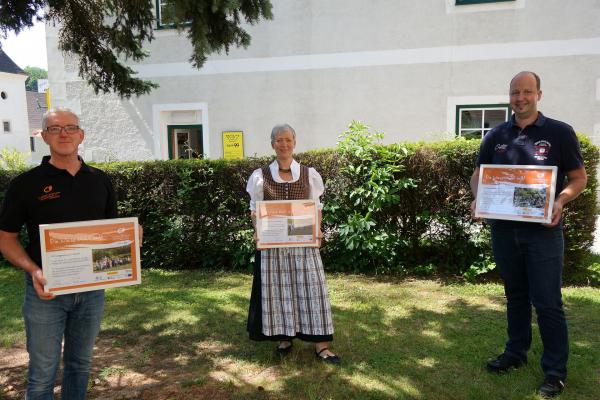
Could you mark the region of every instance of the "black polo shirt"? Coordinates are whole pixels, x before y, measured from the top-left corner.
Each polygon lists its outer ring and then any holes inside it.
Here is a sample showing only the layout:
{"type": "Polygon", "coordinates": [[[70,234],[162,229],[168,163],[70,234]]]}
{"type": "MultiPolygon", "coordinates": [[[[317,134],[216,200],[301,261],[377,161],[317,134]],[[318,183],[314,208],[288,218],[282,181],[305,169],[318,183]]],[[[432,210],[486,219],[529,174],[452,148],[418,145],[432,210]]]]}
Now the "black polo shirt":
{"type": "Polygon", "coordinates": [[[110,179],[103,171],[87,165],[81,160],[81,169],[73,176],[66,170],[56,168],[49,163],[50,156],[45,156],[40,165],[16,177],[10,182],[2,205],[0,209],[0,230],[8,232],[19,232],[25,223],[29,239],[29,244],[26,249],[29,256],[41,267],[41,256],[39,230],[39,224],[69,222],[113,218],[117,217],[117,210],[115,193],[110,179]]]}
{"type": "MultiPolygon", "coordinates": [[[[566,123],[546,117],[540,112],[537,119],[533,124],[521,129],[516,124],[514,114],[510,120],[494,128],[485,135],[481,143],[480,150],[476,163],[477,167],[483,164],[532,165],[558,166],[558,170],[556,186],[556,197],[564,188],[566,173],[579,168],[583,167],[583,158],[581,154],[579,142],[572,127],[566,123]]],[[[507,226],[532,226],[537,224],[523,222],[496,220],[489,220],[498,225],[507,226]]]]}

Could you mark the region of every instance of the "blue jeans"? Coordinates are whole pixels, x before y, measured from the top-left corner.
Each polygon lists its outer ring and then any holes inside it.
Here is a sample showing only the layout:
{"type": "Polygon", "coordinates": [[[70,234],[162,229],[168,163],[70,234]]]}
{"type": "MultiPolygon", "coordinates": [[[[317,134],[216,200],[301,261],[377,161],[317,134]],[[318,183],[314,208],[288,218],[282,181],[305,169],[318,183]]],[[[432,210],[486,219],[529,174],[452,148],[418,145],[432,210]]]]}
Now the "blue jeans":
{"type": "Polygon", "coordinates": [[[29,354],[29,364],[27,394],[27,400],[54,400],[53,390],[57,371],[60,362],[61,346],[64,337],[64,351],[63,355],[64,369],[61,392],[63,400],[85,399],[94,343],[99,331],[104,305],[104,291],[100,290],[74,294],[61,295],[49,301],[40,300],[31,284],[27,283],[23,308],[23,312],[27,337],[27,350],[29,354]]]}
{"type": "Polygon", "coordinates": [[[546,376],[555,376],[565,380],[567,373],[566,366],[569,352],[567,325],[561,296],[564,243],[562,227],[540,229],[539,226],[512,228],[499,228],[492,226],[492,243],[495,260],[503,281],[507,303],[508,340],[504,352],[525,361],[532,339],[531,321],[532,317],[532,305],[535,307],[539,329],[543,345],[543,352],[540,365],[546,376]]]}

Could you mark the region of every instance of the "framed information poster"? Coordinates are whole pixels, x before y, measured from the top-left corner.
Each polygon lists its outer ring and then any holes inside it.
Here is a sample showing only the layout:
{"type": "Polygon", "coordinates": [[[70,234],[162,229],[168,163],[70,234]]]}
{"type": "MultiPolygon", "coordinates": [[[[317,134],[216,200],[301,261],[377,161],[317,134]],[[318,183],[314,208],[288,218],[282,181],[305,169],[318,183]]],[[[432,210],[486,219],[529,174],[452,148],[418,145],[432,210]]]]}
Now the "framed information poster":
{"type": "Polygon", "coordinates": [[[550,223],[553,209],[556,188],[557,166],[513,165],[501,165],[481,164],[480,170],[475,217],[482,218],[510,220],[543,223],[550,223]]]}
{"type": "Polygon", "coordinates": [[[137,218],[119,218],[113,219],[39,225],[43,275],[48,280],[43,290],[57,295],[140,284],[141,278],[139,235],[137,218]]]}
{"type": "Polygon", "coordinates": [[[319,245],[317,236],[319,231],[318,209],[314,200],[280,200],[276,201],[257,201],[256,205],[257,249],[289,247],[318,247],[319,245]]]}

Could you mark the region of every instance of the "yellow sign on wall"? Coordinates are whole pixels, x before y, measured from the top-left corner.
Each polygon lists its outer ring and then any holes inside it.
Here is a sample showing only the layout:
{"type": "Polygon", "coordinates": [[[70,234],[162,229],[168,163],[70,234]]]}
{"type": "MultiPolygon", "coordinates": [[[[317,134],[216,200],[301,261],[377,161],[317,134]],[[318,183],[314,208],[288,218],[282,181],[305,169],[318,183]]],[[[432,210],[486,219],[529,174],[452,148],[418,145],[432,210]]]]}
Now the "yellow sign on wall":
{"type": "Polygon", "coordinates": [[[222,131],[223,145],[223,159],[241,159],[244,157],[243,144],[243,131],[222,131]]]}

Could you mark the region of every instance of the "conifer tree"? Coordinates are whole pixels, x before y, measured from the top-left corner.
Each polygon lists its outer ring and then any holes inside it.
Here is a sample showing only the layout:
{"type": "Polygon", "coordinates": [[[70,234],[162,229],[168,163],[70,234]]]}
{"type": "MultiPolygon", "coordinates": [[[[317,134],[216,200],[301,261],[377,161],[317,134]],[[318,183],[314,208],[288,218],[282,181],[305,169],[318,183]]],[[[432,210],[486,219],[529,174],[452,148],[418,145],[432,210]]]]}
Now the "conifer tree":
{"type": "MultiPolygon", "coordinates": [[[[59,49],[68,54],[74,55],[79,61],[79,75],[91,85],[95,92],[114,92],[125,98],[145,94],[157,87],[156,83],[135,77],[135,72],[124,63],[128,61],[139,62],[149,55],[142,47],[153,39],[157,25],[154,10],[156,3],[166,3],[153,0],[1,0],[0,5],[0,35],[5,36],[10,31],[17,33],[33,25],[36,20],[59,24],[59,49]]],[[[250,44],[250,35],[241,27],[241,23],[255,24],[262,18],[272,19],[272,6],[269,0],[169,0],[167,6],[161,7],[163,18],[171,23],[173,28],[186,32],[194,50],[189,60],[195,68],[201,68],[209,54],[228,50],[231,46],[246,47],[250,44]]]]}

